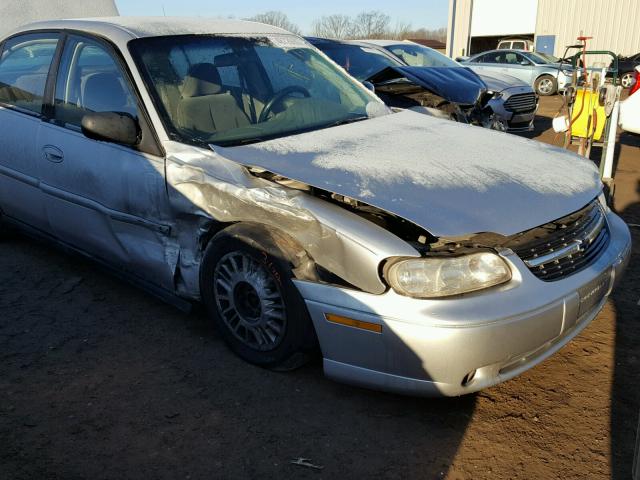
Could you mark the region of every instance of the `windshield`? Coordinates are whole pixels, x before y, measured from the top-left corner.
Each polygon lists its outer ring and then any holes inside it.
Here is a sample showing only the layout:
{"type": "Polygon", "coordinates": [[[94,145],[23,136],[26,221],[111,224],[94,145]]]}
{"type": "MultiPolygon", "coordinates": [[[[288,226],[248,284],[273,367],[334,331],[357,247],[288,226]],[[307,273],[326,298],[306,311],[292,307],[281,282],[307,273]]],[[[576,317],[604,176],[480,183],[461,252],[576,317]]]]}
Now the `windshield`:
{"type": "Polygon", "coordinates": [[[352,44],[327,44],[323,43],[318,45],[321,50],[353,76],[360,81],[364,81],[385,68],[392,67],[402,66],[402,63],[374,47],[369,47],[352,44]]]}
{"type": "Polygon", "coordinates": [[[293,35],[267,35],[257,38],[234,36],[207,36],[188,35],[149,38],[130,41],[130,49],[148,86],[169,133],[175,140],[201,145],[239,145],[368,118],[369,114],[380,114],[388,111],[379,99],[344,73],[303,40],[293,35]]]}
{"type": "Polygon", "coordinates": [[[552,55],[540,52],[536,52],[535,55],[536,55],[543,58],[543,59],[547,60],[548,63],[556,63],[561,62],[559,58],[552,55]]]}
{"type": "Polygon", "coordinates": [[[540,54],[529,52],[520,52],[535,63],[538,64],[546,64],[555,63],[555,62],[551,60],[545,55],[545,57],[541,56],[540,54]]]}
{"type": "Polygon", "coordinates": [[[458,63],[446,56],[428,47],[415,44],[398,44],[385,47],[395,55],[402,59],[407,65],[414,66],[439,67],[461,67],[458,63]]]}

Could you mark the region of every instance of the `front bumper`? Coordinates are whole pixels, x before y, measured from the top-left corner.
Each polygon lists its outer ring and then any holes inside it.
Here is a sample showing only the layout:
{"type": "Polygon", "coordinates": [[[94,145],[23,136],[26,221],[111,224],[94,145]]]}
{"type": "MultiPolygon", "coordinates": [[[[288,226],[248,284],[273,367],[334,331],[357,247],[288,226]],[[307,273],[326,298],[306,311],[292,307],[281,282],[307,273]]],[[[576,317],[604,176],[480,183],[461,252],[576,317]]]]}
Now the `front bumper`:
{"type": "Polygon", "coordinates": [[[615,215],[609,212],[608,218],[611,235],[609,246],[594,263],[587,268],[562,280],[548,283],[537,279],[514,253],[504,254],[513,271],[513,279],[505,285],[448,299],[432,300],[419,300],[399,295],[390,290],[380,296],[326,285],[302,281],[296,283],[309,309],[323,353],[325,374],[332,379],[369,388],[420,396],[454,396],[470,393],[510,379],[548,358],[584,329],[602,308],[614,284],[620,277],[629,259],[631,248],[629,228],[615,215]],[[604,282],[603,297],[580,315],[580,291],[584,296],[594,281],[604,282]],[[327,313],[383,326],[380,333],[328,321],[327,313]],[[468,381],[471,371],[475,375],[468,381]]]}
{"type": "Polygon", "coordinates": [[[527,86],[521,87],[514,87],[506,89],[501,92],[502,96],[499,98],[492,98],[487,104],[491,109],[496,119],[503,124],[506,132],[515,132],[532,131],[534,128],[534,121],[538,106],[537,102],[535,108],[529,111],[515,112],[506,108],[505,104],[511,96],[521,94],[532,93],[531,87],[527,86]]]}

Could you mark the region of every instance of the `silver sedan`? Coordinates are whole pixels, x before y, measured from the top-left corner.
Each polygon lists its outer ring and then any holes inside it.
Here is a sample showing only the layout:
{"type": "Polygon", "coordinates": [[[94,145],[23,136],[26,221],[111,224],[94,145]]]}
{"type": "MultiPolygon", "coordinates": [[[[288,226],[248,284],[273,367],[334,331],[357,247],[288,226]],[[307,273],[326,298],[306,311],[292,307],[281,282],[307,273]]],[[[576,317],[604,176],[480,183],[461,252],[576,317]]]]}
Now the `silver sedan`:
{"type": "Polygon", "coordinates": [[[477,54],[461,62],[478,73],[487,74],[499,73],[511,75],[533,86],[537,94],[543,96],[552,95],[563,89],[570,81],[573,69],[570,65],[553,63],[546,58],[533,52],[529,52],[517,50],[494,50],[477,54]]]}
{"type": "Polygon", "coordinates": [[[247,361],[270,369],[293,369],[321,351],[325,373],[333,379],[379,389],[418,395],[462,395],[505,381],[546,359],[584,329],[602,308],[630,255],[630,235],[625,223],[606,206],[597,169],[579,156],[535,142],[410,111],[394,111],[305,40],[275,27],[249,22],[204,19],[119,17],[110,19],[48,21],[24,27],[1,42],[0,63],[0,204],[2,225],[13,225],[86,255],[160,297],[184,307],[200,301],[232,350],[247,361]]]}

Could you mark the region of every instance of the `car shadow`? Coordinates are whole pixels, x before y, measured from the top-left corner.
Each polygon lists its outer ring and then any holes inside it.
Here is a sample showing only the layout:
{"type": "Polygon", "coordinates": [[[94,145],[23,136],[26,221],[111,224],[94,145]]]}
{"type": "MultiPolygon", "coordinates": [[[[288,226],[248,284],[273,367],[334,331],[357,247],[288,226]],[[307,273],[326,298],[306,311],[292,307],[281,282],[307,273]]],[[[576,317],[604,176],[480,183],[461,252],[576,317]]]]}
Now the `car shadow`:
{"type": "MultiPolygon", "coordinates": [[[[304,457],[326,475],[381,478],[444,478],[452,465],[475,409],[476,395],[445,399],[413,398],[343,385],[325,379],[319,359],[292,373],[279,373],[246,364],[227,349],[201,307],[187,314],[160,302],[153,297],[106,273],[90,260],[50,248],[48,244],[17,235],[1,246],[9,254],[0,263],[0,318],[0,390],[5,392],[0,400],[0,472],[11,478],[316,478],[318,471],[290,463],[304,457]]],[[[409,348],[402,356],[421,362],[409,348]]]]}
{"type": "MultiPolygon", "coordinates": [[[[624,286],[615,290],[611,297],[615,308],[616,318],[615,352],[614,356],[615,364],[611,395],[611,432],[612,478],[616,480],[625,480],[631,477],[636,442],[637,429],[640,404],[640,351],[638,347],[640,343],[640,256],[640,229],[632,226],[632,258],[622,281],[624,286]]],[[[629,224],[640,225],[640,200],[630,204],[618,213],[629,224]]],[[[640,179],[636,187],[637,194],[636,198],[640,199],[640,179]]]]}
{"type": "MultiPolygon", "coordinates": [[[[640,357],[638,347],[640,343],[640,303],[640,229],[632,228],[633,245],[632,258],[621,284],[613,291],[610,300],[614,308],[616,323],[615,327],[614,366],[611,393],[610,435],[611,441],[611,475],[616,480],[627,480],[630,476],[634,458],[637,430],[640,402],[640,364],[640,357]]],[[[541,140],[561,147],[564,136],[555,134],[551,129],[553,117],[545,115],[536,116],[535,131],[519,134],[524,137],[541,140]]],[[[613,171],[617,182],[623,181],[617,173],[624,167],[628,172],[628,164],[621,167],[621,157],[622,147],[640,149],[640,136],[621,132],[615,147],[613,171]]],[[[616,212],[629,224],[640,224],[640,180],[636,187],[636,201],[616,212]]],[[[595,146],[591,152],[590,158],[596,166],[600,165],[602,149],[595,146]]],[[[616,196],[616,187],[610,193],[616,196]]]]}

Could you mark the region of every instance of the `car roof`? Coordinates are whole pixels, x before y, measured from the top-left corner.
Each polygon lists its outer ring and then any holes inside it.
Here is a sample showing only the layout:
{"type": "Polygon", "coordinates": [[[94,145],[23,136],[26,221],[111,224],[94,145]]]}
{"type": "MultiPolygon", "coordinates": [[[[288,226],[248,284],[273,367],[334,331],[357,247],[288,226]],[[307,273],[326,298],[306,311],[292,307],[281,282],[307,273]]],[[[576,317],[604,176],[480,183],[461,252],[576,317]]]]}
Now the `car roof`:
{"type": "Polygon", "coordinates": [[[36,30],[56,30],[63,29],[80,31],[98,35],[108,38],[117,43],[120,41],[125,43],[131,39],[175,35],[202,34],[232,34],[241,35],[264,34],[292,34],[286,30],[273,26],[251,21],[233,20],[197,17],[150,17],[120,16],[118,17],[103,17],[79,19],[41,21],[28,24],[14,30],[8,35],[36,30]]]}
{"type": "Polygon", "coordinates": [[[376,44],[372,44],[363,40],[345,40],[329,39],[321,37],[303,37],[313,45],[322,50],[322,49],[328,45],[350,45],[357,46],[377,51],[382,55],[400,64],[405,64],[398,57],[381,46],[376,44]]]}
{"type": "Polygon", "coordinates": [[[336,39],[322,37],[307,36],[303,37],[308,41],[313,44],[352,44],[353,42],[348,40],[336,39]]]}
{"type": "Polygon", "coordinates": [[[473,58],[482,55],[496,52],[497,53],[503,53],[508,52],[524,54],[529,53],[533,53],[520,49],[492,49],[494,50],[489,50],[477,53],[470,56],[469,58],[473,58]]]}
{"type": "Polygon", "coordinates": [[[408,40],[400,40],[380,39],[365,39],[361,42],[377,45],[384,47],[395,45],[404,44],[413,44],[415,43],[408,40]]]}
{"type": "Polygon", "coordinates": [[[320,46],[325,45],[352,45],[364,47],[369,47],[381,52],[388,56],[390,54],[382,46],[377,44],[373,44],[366,40],[355,40],[337,39],[333,39],[321,37],[317,37],[305,36],[304,38],[308,41],[314,45],[320,46]]]}

